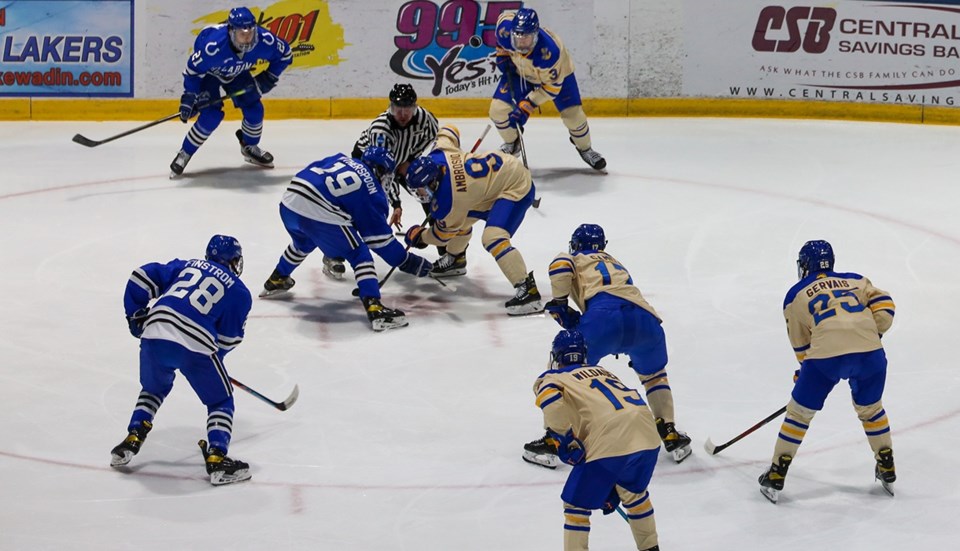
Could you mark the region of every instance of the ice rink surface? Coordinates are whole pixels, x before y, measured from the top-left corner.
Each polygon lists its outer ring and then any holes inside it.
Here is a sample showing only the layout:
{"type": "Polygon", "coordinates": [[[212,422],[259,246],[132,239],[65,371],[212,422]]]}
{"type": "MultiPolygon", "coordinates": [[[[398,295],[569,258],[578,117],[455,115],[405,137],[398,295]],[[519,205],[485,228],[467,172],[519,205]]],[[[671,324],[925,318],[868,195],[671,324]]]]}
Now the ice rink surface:
{"type": "MultiPolygon", "coordinates": [[[[137,341],[129,336],[120,301],[130,270],[146,262],[201,257],[212,233],[238,236],[245,252],[244,282],[256,294],[288,243],[276,207],[293,173],[315,159],[350,149],[367,121],[272,121],[268,114],[262,146],[278,159],[274,171],[244,164],[233,134],[238,121],[226,121],[175,182],[166,176],[187,127],[172,122],[90,150],[69,141],[76,131],[98,140],[139,123],[0,123],[0,230],[2,249],[0,332],[0,549],[168,550],[172,549],[513,550],[561,549],[563,519],[559,494],[569,468],[549,471],[521,461],[522,444],[543,434],[531,387],[559,326],[546,317],[509,318],[502,307],[513,291],[476,237],[468,252],[468,274],[444,287],[397,273],[383,287],[384,304],[406,310],[410,327],[375,335],[347,282],[325,279],[317,252],[296,271],[295,297],[287,302],[255,300],[244,343],[225,361],[232,376],[279,401],[298,383],[301,397],[291,411],[278,412],[239,389],[231,455],[251,463],[253,480],[217,489],[207,482],[196,440],[205,437],[206,410],[180,377],[143,449],[124,473],[109,468],[109,450],[121,440],[138,393],[137,341]]],[[[957,541],[960,376],[953,353],[960,264],[960,128],[870,123],[709,119],[591,119],[595,148],[607,157],[609,174],[594,173],[576,155],[558,118],[537,117],[525,133],[529,160],[543,205],[527,217],[513,241],[549,299],[548,264],[580,222],[604,225],[612,252],[665,320],[678,425],[694,439],[694,455],[679,466],[662,454],[650,488],[663,551],[950,549],[957,541]],[[796,280],[795,254],[808,238],[832,241],[839,270],[860,272],[892,295],[898,307],[894,327],[884,339],[890,367],[884,402],[892,426],[898,474],[896,498],[887,497],[873,478],[874,461],[843,382],[831,395],[795,458],[778,506],[761,497],[756,480],[769,464],[779,424],[775,421],[715,456],[706,456],[702,443],[727,441],[785,404],[796,365],[780,313],[784,294],[796,280]]],[[[634,548],[623,519],[594,513],[591,550],[634,548]]],[[[602,361],[632,386],[640,384],[624,357],[602,361]]],[[[487,121],[455,120],[469,149],[487,121]]],[[[423,218],[418,204],[405,197],[407,227],[423,218]]],[[[501,140],[492,130],[480,150],[496,150],[501,140]]]]}

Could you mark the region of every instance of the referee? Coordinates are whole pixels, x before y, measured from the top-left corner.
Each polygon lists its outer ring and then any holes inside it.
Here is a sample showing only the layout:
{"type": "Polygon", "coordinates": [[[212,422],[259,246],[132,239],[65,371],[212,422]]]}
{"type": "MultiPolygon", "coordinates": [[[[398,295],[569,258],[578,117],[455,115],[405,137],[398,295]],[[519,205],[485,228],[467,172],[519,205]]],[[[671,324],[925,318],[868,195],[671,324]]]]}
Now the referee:
{"type": "MultiPolygon", "coordinates": [[[[389,94],[390,103],[389,108],[370,123],[369,127],[362,132],[351,153],[352,157],[359,159],[370,144],[385,147],[397,161],[398,165],[393,180],[385,177],[383,182],[393,211],[389,220],[390,225],[400,227],[402,212],[400,196],[400,185],[407,189],[405,175],[410,162],[426,152],[436,138],[438,131],[438,123],[436,117],[424,108],[417,105],[417,95],[412,85],[396,83],[389,94]]],[[[324,257],[323,273],[335,279],[342,279],[345,272],[343,260],[324,257]]],[[[425,215],[429,213],[430,205],[423,205],[425,215]]]]}

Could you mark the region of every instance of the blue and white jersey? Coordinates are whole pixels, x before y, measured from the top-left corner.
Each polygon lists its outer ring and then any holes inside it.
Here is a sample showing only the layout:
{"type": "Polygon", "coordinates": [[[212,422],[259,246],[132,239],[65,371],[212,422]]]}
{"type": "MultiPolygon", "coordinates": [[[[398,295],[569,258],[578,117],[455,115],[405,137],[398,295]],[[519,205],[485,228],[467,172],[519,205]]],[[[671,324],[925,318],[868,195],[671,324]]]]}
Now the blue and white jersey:
{"type": "Polygon", "coordinates": [[[124,297],[124,309],[128,317],[139,309],[147,306],[151,300],[156,299],[144,324],[142,339],[160,339],[174,342],[191,351],[207,355],[216,354],[222,359],[225,354],[240,344],[243,338],[246,320],[252,305],[251,294],[242,281],[225,267],[215,262],[195,259],[189,260],[175,259],[165,264],[151,262],[134,270],[126,286],[124,297]]]}
{"type": "Polygon", "coordinates": [[[387,222],[389,207],[387,196],[378,178],[365,164],[343,153],[339,153],[310,164],[293,177],[281,200],[282,204],[299,215],[327,224],[355,228],[369,248],[393,266],[400,265],[407,257],[403,246],[394,238],[392,229],[387,222]]]}
{"type": "Polygon", "coordinates": [[[292,63],[292,52],[288,44],[261,27],[257,27],[257,43],[251,51],[244,53],[238,53],[233,49],[226,24],[205,27],[196,38],[193,53],[188,60],[184,73],[184,89],[189,92],[199,93],[201,89],[201,81],[205,75],[212,75],[222,83],[229,83],[240,74],[250,71],[260,59],[265,60],[270,64],[265,70],[277,77],[292,63]]]}

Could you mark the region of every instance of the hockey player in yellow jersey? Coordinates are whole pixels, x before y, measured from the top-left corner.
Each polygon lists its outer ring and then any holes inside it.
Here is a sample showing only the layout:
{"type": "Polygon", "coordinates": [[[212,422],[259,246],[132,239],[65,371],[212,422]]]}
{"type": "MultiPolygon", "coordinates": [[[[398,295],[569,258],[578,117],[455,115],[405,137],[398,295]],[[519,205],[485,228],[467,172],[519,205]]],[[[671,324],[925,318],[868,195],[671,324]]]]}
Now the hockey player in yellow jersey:
{"type": "Polygon", "coordinates": [[[799,281],[785,294],[784,311],[789,339],[801,366],[795,374],[795,383],[775,447],[771,466],[759,479],[762,494],[776,504],[788,470],[815,414],[822,409],[827,396],[841,379],[848,379],[856,412],[865,432],[875,460],[875,477],[889,494],[893,495],[893,484],[896,480],[889,423],[881,400],[885,383],[887,363],[881,340],[882,335],[891,327],[896,307],[888,293],[873,286],[869,279],[855,273],[838,273],[833,270],[835,258],[832,247],[827,241],[817,240],[805,243],[799,252],[797,261],[799,281]]]}
{"type": "Polygon", "coordinates": [[[553,32],[540,26],[537,13],[528,7],[515,12],[507,11],[500,15],[497,24],[496,63],[502,74],[489,108],[489,115],[505,142],[500,150],[515,155],[520,153],[519,132],[535,109],[551,100],[559,112],[563,123],[568,129],[570,140],[584,161],[596,170],[606,169],[606,159],[593,149],[588,122],[583,108],[572,59],[558,36],[553,32]]]}
{"type": "Polygon", "coordinates": [[[557,443],[560,459],[573,466],[561,494],[564,510],[564,551],[588,550],[591,511],[601,509],[606,515],[616,510],[621,502],[638,550],[659,551],[653,508],[647,490],[657,459],[660,441],[653,416],[637,391],[624,385],[614,374],[586,360],[590,350],[578,331],[563,330],[553,339],[550,369],[539,376],[534,385],[537,406],[541,408],[548,437],[557,443]]]}
{"type": "MultiPolygon", "coordinates": [[[[603,228],[595,224],[582,224],[572,233],[568,252],[559,254],[549,266],[553,299],[545,305],[547,311],[563,328],[580,330],[586,340],[588,351],[587,363],[594,364],[610,354],[627,354],[630,359],[630,366],[638,373],[664,445],[664,449],[679,463],[691,454],[691,438],[675,428],[673,393],[666,374],[667,356],[665,337],[658,314],[637,289],[628,271],[620,262],[605,251],[606,241],[603,228]],[[568,299],[572,299],[579,312],[568,305],[568,299]]],[[[556,465],[548,441],[539,439],[525,445],[523,457],[526,461],[550,468],[556,465]]]]}
{"type": "Polygon", "coordinates": [[[435,277],[462,275],[466,272],[466,250],[472,234],[472,226],[479,221],[485,221],[481,243],[493,257],[507,280],[514,286],[515,296],[504,304],[509,315],[523,315],[543,311],[543,304],[532,272],[528,272],[522,254],[512,245],[511,238],[519,227],[534,199],[535,190],[530,173],[517,158],[497,152],[483,153],[467,153],[460,149],[459,129],[449,124],[439,131],[434,151],[412,162],[407,172],[407,185],[420,202],[431,204],[431,226],[413,226],[406,232],[406,243],[419,249],[429,245],[446,246],[446,252],[434,265],[431,275],[435,277]]]}

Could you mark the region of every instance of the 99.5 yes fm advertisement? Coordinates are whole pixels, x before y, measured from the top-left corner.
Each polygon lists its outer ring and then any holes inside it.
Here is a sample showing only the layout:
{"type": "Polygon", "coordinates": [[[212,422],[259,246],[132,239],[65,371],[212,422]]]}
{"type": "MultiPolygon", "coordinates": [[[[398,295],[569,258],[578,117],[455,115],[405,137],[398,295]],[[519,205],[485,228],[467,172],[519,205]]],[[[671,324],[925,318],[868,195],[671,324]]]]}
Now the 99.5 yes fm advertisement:
{"type": "Polygon", "coordinates": [[[960,103],[960,0],[895,1],[863,0],[844,0],[828,3],[803,1],[739,0],[732,2],[687,1],[684,25],[687,60],[684,68],[683,95],[764,99],[795,99],[894,104],[955,105],[960,103]]]}

